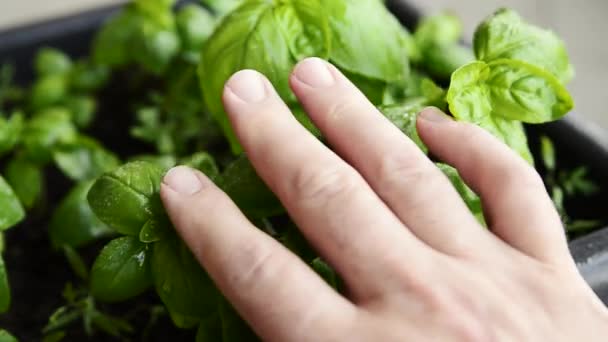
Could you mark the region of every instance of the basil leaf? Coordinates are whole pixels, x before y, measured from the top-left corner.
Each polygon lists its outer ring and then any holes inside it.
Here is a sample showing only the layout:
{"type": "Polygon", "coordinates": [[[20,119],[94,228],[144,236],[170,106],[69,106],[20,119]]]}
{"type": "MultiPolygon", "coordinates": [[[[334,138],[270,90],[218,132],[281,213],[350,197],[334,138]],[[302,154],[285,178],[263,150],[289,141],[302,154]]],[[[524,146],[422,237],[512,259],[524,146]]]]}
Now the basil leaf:
{"type": "Polygon", "coordinates": [[[0,342],[18,342],[18,339],[13,336],[7,331],[3,329],[0,329],[0,342]]]}
{"type": "Polygon", "coordinates": [[[474,35],[474,48],[477,58],[483,61],[488,62],[500,59],[513,59],[523,61],[539,67],[551,73],[564,83],[570,81],[574,75],[574,70],[569,61],[568,55],[564,43],[553,32],[536,27],[527,23],[514,11],[507,9],[501,9],[479,26],[474,35]]]}
{"type": "Polygon", "coordinates": [[[274,16],[276,21],[277,29],[282,32],[283,36],[289,47],[293,58],[297,61],[310,56],[315,56],[327,59],[329,56],[330,38],[329,23],[326,16],[321,14],[323,10],[320,0],[311,0],[307,1],[298,0],[290,2],[290,6],[276,6],[274,9],[274,16]]]}
{"type": "Polygon", "coordinates": [[[140,24],[143,20],[142,15],[135,9],[131,6],[127,6],[120,12],[110,18],[97,33],[93,43],[92,52],[94,62],[98,64],[112,66],[123,66],[132,60],[131,47],[130,43],[138,29],[140,24]]]}
{"type": "Polygon", "coordinates": [[[91,138],[82,135],[77,137],[75,141],[60,146],[55,149],[53,153],[53,157],[56,164],[61,171],[72,180],[79,181],[91,179],[96,177],[119,166],[119,160],[115,155],[102,147],[98,142],[91,138]]]}
{"type": "Polygon", "coordinates": [[[160,218],[165,215],[160,201],[159,192],[163,171],[160,167],[150,163],[140,161],[136,161],[124,165],[113,171],[105,174],[95,181],[87,197],[92,210],[105,223],[118,232],[127,235],[139,235],[141,228],[151,219],[160,218]]]}
{"type": "Polygon", "coordinates": [[[246,156],[242,155],[229,165],[224,171],[221,177],[220,186],[246,215],[253,218],[260,218],[277,215],[283,213],[284,209],[278,199],[260,178],[246,156]]]}
{"type": "Polygon", "coordinates": [[[409,103],[405,103],[400,105],[384,106],[379,107],[379,109],[386,117],[415,143],[424,153],[428,153],[428,149],[424,144],[420,138],[417,131],[416,124],[417,117],[419,112],[427,106],[423,103],[410,101],[409,103]]]}
{"type": "Polygon", "coordinates": [[[383,2],[375,0],[341,0],[322,3],[324,7],[323,11],[328,13],[328,17],[333,38],[331,42],[330,60],[341,69],[367,77],[387,82],[392,82],[404,79],[409,72],[408,51],[403,28],[396,19],[386,8],[383,2]]]}
{"type": "Polygon", "coordinates": [[[4,260],[0,254],[0,313],[4,313],[9,309],[11,301],[11,292],[4,260]]]}
{"type": "Polygon", "coordinates": [[[474,108],[482,106],[489,110],[486,115],[531,123],[542,123],[557,120],[569,112],[573,106],[573,101],[568,92],[554,76],[532,65],[519,61],[501,59],[489,63],[479,62],[474,62],[462,67],[453,74],[447,97],[452,113],[458,118],[468,112],[472,112],[474,108]]]}
{"type": "Polygon", "coordinates": [[[78,96],[71,96],[65,100],[65,104],[71,113],[72,119],[76,126],[82,128],[87,127],[90,125],[94,118],[97,104],[94,98],[89,96],[76,95],[78,96]]]}
{"type": "Polygon", "coordinates": [[[35,109],[39,109],[57,104],[68,95],[68,85],[69,78],[65,75],[61,74],[57,75],[51,75],[45,76],[36,80],[31,89],[30,100],[31,107],[35,109]]]}
{"type": "Polygon", "coordinates": [[[544,165],[548,171],[555,171],[556,167],[556,160],[555,149],[553,143],[549,137],[543,135],[540,138],[540,145],[541,157],[544,165]]]}
{"type": "Polygon", "coordinates": [[[32,208],[40,198],[44,185],[44,178],[43,171],[40,166],[20,156],[18,156],[8,162],[5,172],[6,181],[10,184],[13,190],[25,208],[28,209],[32,208]]]}
{"type": "Polygon", "coordinates": [[[176,21],[177,27],[181,40],[184,49],[199,52],[205,42],[212,33],[215,27],[215,20],[212,15],[200,6],[193,4],[187,4],[178,11],[176,15],[176,21]]]}
{"type": "MultiPolygon", "coordinates": [[[[488,65],[482,62],[475,62],[461,68],[454,73],[447,97],[451,112],[456,119],[474,123],[485,129],[501,140],[517,152],[530,163],[533,164],[533,158],[527,143],[527,138],[522,123],[517,121],[507,119],[500,116],[496,113],[488,87],[479,80],[487,77],[488,65]]],[[[504,108],[498,108],[501,113],[504,108]]]]}
{"type": "Polygon", "coordinates": [[[2,212],[0,214],[0,231],[5,230],[19,223],[26,215],[21,203],[12,189],[1,175],[0,177],[0,208],[2,208],[2,212]]]}
{"type": "Polygon", "coordinates": [[[135,9],[150,19],[156,24],[164,28],[169,29],[173,28],[175,24],[173,20],[172,12],[171,7],[175,4],[176,0],[134,0],[132,3],[135,9]]]}
{"type": "Polygon", "coordinates": [[[213,180],[218,179],[219,175],[219,170],[216,163],[214,158],[210,154],[203,152],[199,152],[181,160],[181,164],[189,166],[202,172],[208,177],[213,180]]]}
{"type": "Polygon", "coordinates": [[[272,2],[261,0],[248,1],[225,17],[207,42],[203,51],[199,68],[200,85],[206,105],[222,128],[231,145],[232,150],[236,155],[243,150],[232,129],[231,125],[225,112],[221,100],[225,82],[236,72],[243,69],[254,69],[262,73],[269,79],[283,99],[293,99],[288,83],[288,76],[294,65],[289,46],[277,26],[273,10],[275,6],[272,2]]]}
{"type": "Polygon", "coordinates": [[[24,121],[23,114],[19,112],[14,113],[16,114],[11,115],[10,119],[6,119],[0,115],[0,156],[1,156],[9,152],[15,147],[19,140],[24,126],[24,121]]]}
{"type": "Polygon", "coordinates": [[[76,129],[70,119],[70,114],[67,110],[59,108],[51,108],[37,114],[26,124],[22,138],[23,143],[28,157],[35,161],[44,162],[50,160],[53,148],[58,144],[69,143],[76,139],[76,129]]]}
{"type": "Polygon", "coordinates": [[[459,18],[449,13],[443,13],[436,15],[424,18],[417,28],[414,34],[414,39],[418,48],[421,52],[421,56],[418,62],[431,74],[442,79],[449,79],[450,75],[457,69],[475,59],[473,52],[468,48],[461,45],[460,42],[463,30],[463,26],[459,18]]]}
{"type": "Polygon", "coordinates": [[[77,91],[86,93],[95,91],[105,85],[109,79],[110,75],[110,69],[103,65],[95,64],[86,60],[84,61],[80,61],[75,64],[70,73],[70,84],[71,88],[77,91]]]}
{"type": "Polygon", "coordinates": [[[79,184],[74,187],[59,204],[50,221],[49,228],[49,237],[53,246],[56,248],[66,245],[74,248],[78,248],[83,246],[102,237],[112,234],[113,232],[110,228],[95,216],[87,200],[87,195],[93,184],[93,181],[88,181],[79,184]]]}
{"type": "Polygon", "coordinates": [[[436,163],[436,166],[446,175],[465,203],[471,212],[475,215],[479,222],[485,225],[485,220],[483,214],[483,209],[482,205],[481,200],[478,195],[471,190],[460,176],[456,169],[446,164],[440,163],[436,163]]]}
{"type": "Polygon", "coordinates": [[[172,60],[177,54],[180,48],[180,40],[176,31],[161,28],[153,24],[144,21],[134,37],[133,48],[134,50],[133,59],[147,70],[158,75],[164,73],[172,60]]]}
{"type": "Polygon", "coordinates": [[[170,232],[168,228],[169,224],[158,223],[160,222],[156,220],[152,219],[147,221],[144,225],[139,233],[139,240],[144,243],[150,243],[159,241],[169,236],[170,232]]]}
{"type": "Polygon", "coordinates": [[[59,74],[60,75],[65,74],[70,71],[72,65],[72,61],[66,54],[59,50],[52,48],[44,47],[39,50],[35,58],[35,68],[38,75],[41,76],[55,75],[59,74]]]}
{"type": "Polygon", "coordinates": [[[182,241],[176,238],[164,239],[154,244],[154,248],[151,261],[152,271],[156,291],[171,314],[173,320],[177,323],[175,319],[184,316],[202,318],[213,312],[217,306],[218,292],[212,281],[182,241]]]}
{"type": "Polygon", "coordinates": [[[146,244],[139,242],[135,237],[120,237],[109,242],[102,250],[95,261],[92,268],[90,277],[91,277],[90,287],[92,295],[99,300],[112,302],[125,300],[135,296],[145,291],[152,283],[149,264],[150,254],[150,247],[146,244]]]}

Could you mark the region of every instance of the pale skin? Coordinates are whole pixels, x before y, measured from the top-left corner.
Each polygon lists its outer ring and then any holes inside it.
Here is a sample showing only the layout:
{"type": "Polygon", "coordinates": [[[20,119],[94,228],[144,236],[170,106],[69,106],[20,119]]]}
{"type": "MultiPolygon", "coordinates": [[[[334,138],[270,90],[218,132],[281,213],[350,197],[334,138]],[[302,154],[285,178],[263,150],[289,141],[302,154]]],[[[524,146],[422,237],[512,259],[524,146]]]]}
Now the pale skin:
{"type": "Polygon", "coordinates": [[[448,180],[418,148],[367,101],[363,94],[329,63],[313,58],[300,62],[289,78],[292,90],[334,151],[326,147],[296,121],[264,75],[248,70],[237,72],[226,84],[223,101],[236,133],[256,170],[281,201],[306,238],[345,281],[347,294],[338,294],[294,254],[250,223],[226,194],[201,173],[185,167],[175,167],[165,176],[160,194],[176,228],[213,280],[255,332],[265,341],[586,341],[608,341],[608,311],[580,276],[569,253],[562,225],[537,172],[507,147],[477,126],[455,121],[433,108],[424,109],[417,120],[418,133],[435,156],[457,168],[470,187],[481,196],[489,229],[485,229],[475,220],[448,180]]]}

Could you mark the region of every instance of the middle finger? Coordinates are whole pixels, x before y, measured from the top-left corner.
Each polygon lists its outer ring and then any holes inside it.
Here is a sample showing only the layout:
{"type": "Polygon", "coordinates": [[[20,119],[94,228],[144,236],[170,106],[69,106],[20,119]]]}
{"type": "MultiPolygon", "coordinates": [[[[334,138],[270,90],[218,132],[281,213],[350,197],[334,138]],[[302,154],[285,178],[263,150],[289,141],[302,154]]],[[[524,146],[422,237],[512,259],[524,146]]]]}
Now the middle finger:
{"type": "Polygon", "coordinates": [[[429,270],[423,264],[429,261],[430,250],[403,227],[402,223],[378,197],[360,175],[301,126],[281,100],[269,81],[257,72],[246,70],[236,74],[228,81],[224,94],[224,103],[236,133],[256,170],[261,177],[277,195],[307,238],[336,269],[344,279],[355,297],[374,295],[380,285],[375,279],[391,277],[396,267],[406,261],[411,261],[410,272],[429,270]]]}

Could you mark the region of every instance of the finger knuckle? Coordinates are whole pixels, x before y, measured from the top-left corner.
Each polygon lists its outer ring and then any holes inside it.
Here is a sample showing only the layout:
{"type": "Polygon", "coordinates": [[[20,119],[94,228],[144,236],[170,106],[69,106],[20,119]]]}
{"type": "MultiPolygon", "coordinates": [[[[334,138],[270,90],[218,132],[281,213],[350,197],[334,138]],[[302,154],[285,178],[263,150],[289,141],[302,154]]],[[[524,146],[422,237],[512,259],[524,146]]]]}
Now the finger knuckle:
{"type": "Polygon", "coordinates": [[[331,166],[319,169],[303,168],[297,172],[294,181],[295,192],[300,200],[305,202],[320,203],[326,203],[351,192],[355,189],[360,182],[354,171],[350,170],[346,167],[336,166],[331,166]]]}
{"type": "Polygon", "coordinates": [[[357,98],[348,97],[332,103],[328,107],[327,114],[327,118],[331,120],[340,120],[354,112],[361,106],[361,102],[356,99],[357,98]]]}
{"type": "Polygon", "coordinates": [[[280,258],[276,258],[274,250],[256,241],[252,242],[246,243],[234,252],[232,264],[234,266],[233,271],[230,275],[228,280],[231,286],[236,289],[245,289],[254,287],[265,279],[280,271],[281,266],[283,262],[280,258]]]}

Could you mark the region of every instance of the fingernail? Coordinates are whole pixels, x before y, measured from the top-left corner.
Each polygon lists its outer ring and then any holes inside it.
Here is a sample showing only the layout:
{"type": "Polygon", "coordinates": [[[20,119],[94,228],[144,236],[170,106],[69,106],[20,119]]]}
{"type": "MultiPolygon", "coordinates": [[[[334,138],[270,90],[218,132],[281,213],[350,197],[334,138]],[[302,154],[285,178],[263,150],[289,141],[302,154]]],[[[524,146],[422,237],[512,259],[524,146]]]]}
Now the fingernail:
{"type": "Polygon", "coordinates": [[[184,166],[177,166],[168,171],[162,182],[178,193],[186,195],[190,195],[194,194],[198,192],[202,189],[202,184],[199,178],[191,168],[184,166]]]}
{"type": "Polygon", "coordinates": [[[235,95],[245,102],[250,103],[261,102],[266,96],[265,84],[261,74],[253,70],[242,70],[233,75],[226,84],[235,95]]]}
{"type": "Polygon", "coordinates": [[[453,121],[452,118],[447,115],[441,111],[437,108],[433,107],[429,107],[424,109],[420,112],[420,117],[425,120],[428,121],[436,123],[443,123],[453,121]]]}
{"type": "Polygon", "coordinates": [[[298,64],[294,72],[296,78],[302,82],[314,88],[322,88],[331,86],[334,82],[334,78],[327,63],[323,60],[319,58],[308,58],[298,64]]]}

